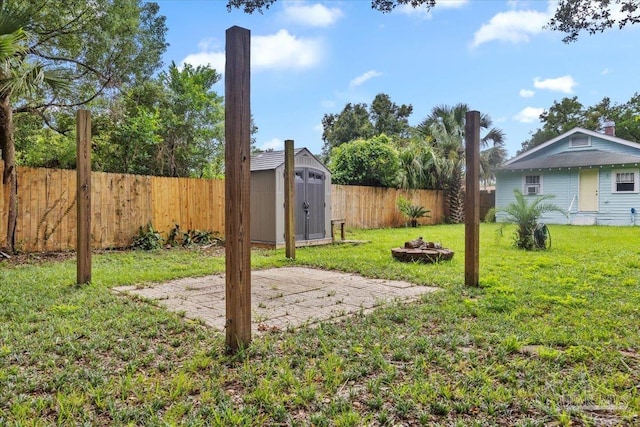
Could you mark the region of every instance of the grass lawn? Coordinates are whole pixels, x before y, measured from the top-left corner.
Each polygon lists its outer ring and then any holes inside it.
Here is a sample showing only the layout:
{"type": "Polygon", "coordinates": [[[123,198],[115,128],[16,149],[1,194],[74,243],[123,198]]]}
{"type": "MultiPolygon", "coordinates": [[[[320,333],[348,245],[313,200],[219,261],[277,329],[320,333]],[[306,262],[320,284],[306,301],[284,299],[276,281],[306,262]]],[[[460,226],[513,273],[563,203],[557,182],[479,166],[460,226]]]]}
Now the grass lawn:
{"type": "Polygon", "coordinates": [[[377,230],[349,230],[348,238],[372,241],[368,244],[298,248],[296,262],[284,260],[284,251],[254,251],[253,269],[291,265],[307,265],[442,287],[442,291],[425,296],[419,303],[392,306],[336,324],[322,324],[313,329],[277,332],[255,337],[251,346],[236,355],[224,354],[224,336],[145,301],[113,294],[110,287],[222,272],[225,259],[197,250],[95,254],[92,285],[75,287],[75,260],[18,264],[0,263],[0,425],[303,425],[328,426],[393,425],[525,426],[640,425],[640,228],[550,226],[554,246],[547,252],[525,252],[512,247],[509,227],[502,239],[496,239],[496,224],[481,225],[480,288],[464,288],[464,229],[463,225],[377,230]],[[430,265],[398,263],[391,258],[390,249],[420,235],[457,251],[452,262],[430,265]]]}

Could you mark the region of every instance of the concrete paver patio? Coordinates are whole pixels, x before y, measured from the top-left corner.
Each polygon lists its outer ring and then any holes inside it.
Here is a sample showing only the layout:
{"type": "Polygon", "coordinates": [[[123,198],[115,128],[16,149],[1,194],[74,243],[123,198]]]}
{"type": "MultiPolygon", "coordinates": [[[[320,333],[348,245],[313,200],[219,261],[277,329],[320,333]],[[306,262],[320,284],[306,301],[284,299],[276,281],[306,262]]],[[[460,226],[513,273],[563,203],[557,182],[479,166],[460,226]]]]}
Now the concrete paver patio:
{"type": "MultiPolygon", "coordinates": [[[[374,308],[393,301],[413,301],[423,294],[436,291],[438,288],[415,285],[404,281],[371,279],[356,275],[310,268],[296,267],[252,271],[252,332],[292,328],[354,314],[361,311],[368,312],[374,308]]],[[[225,320],[225,278],[223,273],[205,277],[180,279],[147,287],[125,286],[114,288],[117,292],[133,294],[155,300],[170,310],[184,313],[187,318],[200,320],[216,330],[223,331],[225,320]]]]}

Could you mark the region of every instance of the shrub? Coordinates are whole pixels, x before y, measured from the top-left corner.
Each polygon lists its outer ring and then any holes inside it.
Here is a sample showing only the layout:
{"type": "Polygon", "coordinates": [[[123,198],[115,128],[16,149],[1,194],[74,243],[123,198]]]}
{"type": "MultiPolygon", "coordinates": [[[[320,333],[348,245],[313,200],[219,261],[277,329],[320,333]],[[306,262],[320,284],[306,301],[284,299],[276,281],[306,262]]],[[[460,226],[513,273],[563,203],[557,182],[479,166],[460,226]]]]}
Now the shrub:
{"type": "Polygon", "coordinates": [[[533,249],[536,245],[534,240],[533,233],[537,223],[538,218],[544,213],[553,211],[561,213],[566,216],[566,212],[556,205],[544,202],[555,197],[554,195],[545,195],[537,197],[529,204],[526,197],[519,189],[514,189],[515,200],[499,211],[505,212],[507,215],[504,222],[509,223],[517,224],[517,228],[515,234],[515,246],[522,249],[529,250],[533,249]]]}
{"type": "Polygon", "coordinates": [[[492,223],[496,222],[496,211],[495,207],[491,207],[486,213],[484,218],[484,222],[487,223],[492,223]]]}
{"type": "Polygon", "coordinates": [[[424,207],[417,205],[411,205],[410,201],[400,196],[397,203],[398,208],[402,214],[406,216],[410,221],[412,227],[417,227],[417,219],[424,217],[431,217],[430,213],[431,211],[424,208],[424,207]]]}
{"type": "Polygon", "coordinates": [[[155,230],[150,222],[145,226],[147,227],[140,226],[138,234],[133,238],[132,249],[147,250],[153,250],[162,248],[163,239],[158,231],[155,230]]]}

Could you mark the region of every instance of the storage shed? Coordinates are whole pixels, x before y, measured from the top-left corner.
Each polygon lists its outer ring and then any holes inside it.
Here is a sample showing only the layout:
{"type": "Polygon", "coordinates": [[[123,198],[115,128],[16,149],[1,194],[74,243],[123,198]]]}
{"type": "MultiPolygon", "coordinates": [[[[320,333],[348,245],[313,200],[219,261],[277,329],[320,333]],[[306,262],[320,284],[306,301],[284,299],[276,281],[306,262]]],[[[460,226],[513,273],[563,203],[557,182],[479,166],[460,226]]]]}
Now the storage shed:
{"type": "MultiPolygon", "coordinates": [[[[295,183],[295,214],[296,246],[323,244],[331,243],[331,176],[329,170],[306,148],[294,149],[295,183]]],[[[256,154],[251,157],[251,243],[274,247],[285,247],[285,218],[284,151],[272,151],[256,154]]]]}

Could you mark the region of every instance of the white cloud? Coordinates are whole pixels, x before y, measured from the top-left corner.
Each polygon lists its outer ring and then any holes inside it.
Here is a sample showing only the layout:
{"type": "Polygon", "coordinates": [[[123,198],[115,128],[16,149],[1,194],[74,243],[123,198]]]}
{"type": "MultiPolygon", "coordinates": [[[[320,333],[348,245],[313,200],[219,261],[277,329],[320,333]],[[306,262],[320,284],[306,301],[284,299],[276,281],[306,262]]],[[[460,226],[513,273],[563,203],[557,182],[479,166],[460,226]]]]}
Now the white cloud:
{"type": "Polygon", "coordinates": [[[252,66],[265,69],[280,69],[293,68],[300,69],[313,67],[321,61],[324,49],[321,41],[317,39],[303,38],[298,38],[292,35],[286,29],[281,29],[276,34],[264,36],[253,36],[251,49],[252,53],[252,66]]]}
{"type": "Polygon", "coordinates": [[[303,2],[284,3],[284,12],[285,18],[289,21],[297,24],[315,27],[323,27],[330,26],[343,16],[343,12],[338,8],[329,8],[321,4],[308,5],[303,2]]]}
{"type": "Polygon", "coordinates": [[[532,36],[544,31],[543,26],[548,23],[552,15],[547,11],[543,12],[532,10],[509,10],[511,11],[501,12],[492,17],[489,23],[483,24],[479,30],[475,32],[473,41],[471,47],[477,47],[484,43],[496,40],[501,41],[505,41],[513,43],[528,42],[532,36]]]}
{"type": "Polygon", "coordinates": [[[544,112],[544,108],[526,107],[525,108],[518,113],[518,114],[513,117],[516,121],[523,123],[530,123],[539,120],[539,116],[544,112]]]}
{"type": "Polygon", "coordinates": [[[463,7],[463,6],[469,2],[468,0],[438,0],[436,6],[439,8],[450,8],[455,9],[463,7]]]}
{"type": "Polygon", "coordinates": [[[263,143],[259,148],[264,151],[269,150],[280,150],[284,149],[284,143],[282,140],[275,138],[263,143]]]}
{"type": "Polygon", "coordinates": [[[350,81],[349,87],[352,88],[356,87],[362,84],[368,80],[375,77],[382,76],[382,73],[379,72],[375,70],[370,70],[359,76],[350,81]]]}
{"type": "Polygon", "coordinates": [[[188,63],[194,66],[210,66],[216,70],[220,74],[224,73],[225,67],[226,59],[224,51],[222,52],[210,52],[205,51],[192,54],[188,54],[182,61],[181,66],[184,66],[185,63],[188,63]]]}
{"type": "Polygon", "coordinates": [[[532,97],[535,95],[535,91],[526,89],[521,89],[519,93],[520,96],[526,98],[532,97]]]}
{"type": "MultiPolygon", "coordinates": [[[[251,40],[251,69],[257,71],[265,69],[298,69],[311,68],[320,62],[323,56],[324,48],[322,41],[318,39],[304,38],[298,38],[283,29],[274,34],[263,36],[253,36],[251,40]]],[[[226,56],[223,49],[214,50],[215,44],[210,40],[203,40],[198,45],[201,51],[186,56],[182,61],[182,65],[189,63],[195,66],[202,65],[209,65],[222,74],[225,69],[226,56]]]]}
{"type": "Polygon", "coordinates": [[[427,19],[430,19],[433,11],[438,11],[444,9],[455,9],[460,8],[467,4],[470,0],[438,0],[435,7],[431,8],[431,9],[425,6],[412,7],[410,4],[403,4],[396,7],[394,11],[398,13],[407,15],[416,16],[427,19]]]}
{"type": "Polygon", "coordinates": [[[565,93],[569,94],[573,93],[573,87],[577,85],[577,83],[570,74],[562,77],[542,80],[538,77],[534,78],[534,87],[538,89],[544,89],[552,91],[556,91],[565,93]]]}
{"type": "Polygon", "coordinates": [[[608,68],[604,68],[606,69],[603,69],[601,73],[602,75],[606,75],[611,73],[614,71],[608,68]]]}

